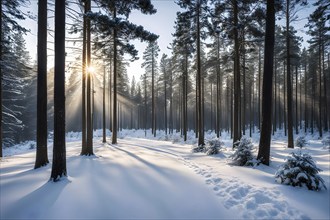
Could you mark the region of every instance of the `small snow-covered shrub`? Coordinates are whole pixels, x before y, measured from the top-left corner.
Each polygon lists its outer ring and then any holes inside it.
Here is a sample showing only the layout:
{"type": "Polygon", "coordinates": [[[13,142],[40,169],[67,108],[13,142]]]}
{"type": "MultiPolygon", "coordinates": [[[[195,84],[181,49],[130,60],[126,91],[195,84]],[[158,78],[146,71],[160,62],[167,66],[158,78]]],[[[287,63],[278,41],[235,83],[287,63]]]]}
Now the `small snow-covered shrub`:
{"type": "Polygon", "coordinates": [[[224,144],[219,138],[215,138],[208,141],[208,146],[206,148],[206,153],[207,155],[211,155],[218,154],[220,150],[224,144]]]}
{"type": "Polygon", "coordinates": [[[306,146],[307,144],[308,146],[308,141],[306,140],[304,136],[298,136],[296,139],[295,144],[297,147],[302,148],[306,146]]]}
{"type": "Polygon", "coordinates": [[[299,186],[301,187],[305,185],[309,190],[315,190],[317,191],[322,189],[322,188],[326,189],[324,181],[318,174],[322,170],[317,167],[312,157],[308,154],[295,153],[293,152],[286,160],[286,161],[278,170],[275,175],[276,182],[287,185],[295,186],[299,186]]]}
{"type": "Polygon", "coordinates": [[[175,134],[172,135],[172,143],[176,143],[180,142],[182,138],[181,137],[180,135],[175,133],[175,134]]]}
{"type": "Polygon", "coordinates": [[[194,146],[192,149],[192,152],[195,153],[202,153],[206,152],[206,148],[205,145],[196,145],[198,146],[194,146]]]}
{"type": "Polygon", "coordinates": [[[255,163],[253,163],[254,159],[252,151],[254,150],[253,144],[251,139],[243,136],[240,141],[239,141],[235,143],[236,147],[236,151],[229,157],[232,158],[232,163],[230,164],[241,166],[251,166],[255,163]]]}
{"type": "Polygon", "coordinates": [[[322,143],[324,146],[324,148],[326,148],[330,150],[330,136],[325,136],[327,137],[323,138],[322,143]]]}

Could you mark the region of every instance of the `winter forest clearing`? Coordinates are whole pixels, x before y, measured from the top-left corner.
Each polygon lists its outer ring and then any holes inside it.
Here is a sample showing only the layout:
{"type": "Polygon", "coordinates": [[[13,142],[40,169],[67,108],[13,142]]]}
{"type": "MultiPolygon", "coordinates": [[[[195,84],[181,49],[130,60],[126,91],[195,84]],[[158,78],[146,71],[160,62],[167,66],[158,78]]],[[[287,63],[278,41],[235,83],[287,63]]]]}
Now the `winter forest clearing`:
{"type": "MultiPolygon", "coordinates": [[[[203,153],[192,153],[192,145],[178,140],[179,134],[167,137],[170,141],[165,141],[165,135],[161,133],[159,139],[152,138],[150,129],[147,136],[151,139],[136,138],[144,136],[144,131],[123,131],[119,133],[120,138],[117,145],[102,143],[101,137],[94,137],[95,156],[79,156],[81,148],[81,134],[71,134],[67,143],[67,160],[68,178],[58,183],[48,182],[50,169],[50,165],[38,169],[32,170],[35,158],[35,149],[30,149],[29,143],[4,150],[6,157],[1,163],[1,219],[16,218],[45,219],[54,218],[115,219],[120,218],[159,219],[175,219],[179,218],[194,219],[329,219],[329,191],[312,192],[305,188],[286,186],[275,182],[274,174],[292,150],[286,148],[283,134],[277,134],[272,143],[271,166],[243,167],[230,165],[229,155],[233,154],[230,137],[225,133],[222,139],[225,145],[220,154],[208,156],[203,153]]],[[[325,181],[326,187],[330,187],[329,151],[314,137],[310,136],[309,145],[301,150],[311,154],[319,167],[323,170],[320,175],[325,181]]],[[[191,140],[197,141],[191,131],[189,136],[191,140]]],[[[205,138],[211,139],[216,136],[208,133],[205,138]]],[[[256,147],[257,137],[252,141],[256,147]]],[[[51,142],[48,149],[52,148],[51,142]]]]}
{"type": "Polygon", "coordinates": [[[0,0],[0,202],[1,219],[96,218],[144,218],[287,219],[329,219],[330,137],[330,5],[328,0],[269,0],[265,1],[213,0],[32,0],[0,0]]]}

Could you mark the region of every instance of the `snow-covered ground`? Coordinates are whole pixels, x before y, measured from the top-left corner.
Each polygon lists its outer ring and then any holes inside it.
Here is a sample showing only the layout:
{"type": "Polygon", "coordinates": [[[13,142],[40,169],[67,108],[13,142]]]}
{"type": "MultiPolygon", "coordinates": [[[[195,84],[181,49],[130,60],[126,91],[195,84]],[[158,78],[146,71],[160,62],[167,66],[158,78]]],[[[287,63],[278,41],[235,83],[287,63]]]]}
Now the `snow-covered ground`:
{"type": "MultiPolygon", "coordinates": [[[[149,131],[146,139],[143,131],[131,131],[125,130],[119,133],[118,145],[102,144],[98,132],[95,133],[94,144],[94,150],[95,156],[87,157],[79,155],[81,149],[80,134],[70,132],[67,136],[67,162],[68,178],[56,183],[49,182],[51,163],[47,166],[36,170],[33,169],[35,157],[34,143],[30,142],[4,149],[5,156],[0,163],[0,219],[18,218],[25,219],[42,219],[57,218],[70,219],[75,218],[82,219],[153,218],[172,219],[176,218],[197,219],[329,219],[330,159],[329,149],[325,149],[319,140],[312,136],[306,136],[310,144],[302,150],[309,153],[317,163],[317,166],[323,170],[320,175],[324,180],[328,189],[316,192],[301,188],[282,185],[275,182],[274,173],[292,151],[285,147],[287,139],[279,133],[273,137],[271,153],[271,166],[260,165],[254,168],[250,167],[239,167],[229,165],[229,157],[233,152],[231,148],[232,141],[226,133],[221,136],[226,147],[220,154],[213,156],[208,156],[203,153],[191,153],[191,149],[196,140],[193,133],[189,133],[189,139],[188,143],[183,143],[179,134],[167,136],[160,132],[158,137],[153,138],[149,131]]],[[[258,146],[258,133],[253,136],[254,145],[258,146]]],[[[52,143],[49,143],[49,158],[52,159],[52,143]]],[[[211,139],[215,135],[209,132],[205,137],[211,139]]]]}

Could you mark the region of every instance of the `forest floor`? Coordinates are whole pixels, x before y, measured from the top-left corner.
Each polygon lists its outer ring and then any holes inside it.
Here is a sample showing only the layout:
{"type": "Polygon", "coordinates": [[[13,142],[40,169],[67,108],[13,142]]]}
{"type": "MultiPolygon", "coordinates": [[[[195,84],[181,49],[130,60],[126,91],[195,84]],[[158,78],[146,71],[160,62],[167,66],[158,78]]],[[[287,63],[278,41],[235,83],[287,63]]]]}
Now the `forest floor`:
{"type": "MultiPolygon", "coordinates": [[[[307,136],[309,145],[302,150],[309,153],[322,171],[320,175],[324,180],[328,189],[315,192],[303,187],[293,187],[279,184],[275,182],[274,174],[280,165],[284,163],[286,157],[294,150],[286,148],[286,139],[280,134],[274,136],[272,142],[270,166],[240,167],[229,165],[229,157],[233,152],[231,148],[232,140],[225,134],[221,137],[226,147],[219,155],[209,156],[203,153],[191,153],[192,141],[184,143],[180,142],[179,134],[170,137],[160,134],[161,140],[152,139],[151,135],[147,135],[148,139],[143,138],[144,131],[126,131],[120,133],[117,145],[102,143],[100,137],[94,137],[94,156],[79,156],[81,148],[79,134],[69,133],[67,137],[67,165],[68,177],[56,183],[49,182],[51,163],[47,166],[34,170],[35,151],[33,141],[4,149],[5,156],[0,163],[0,219],[18,218],[23,219],[123,219],[131,218],[140,219],[250,219],[330,219],[329,203],[330,193],[330,157],[329,150],[323,147],[320,140],[311,136],[307,136]],[[166,138],[173,141],[164,141],[166,138]]],[[[49,157],[51,162],[52,154],[52,143],[49,143],[49,157]]],[[[253,138],[254,146],[258,146],[257,133],[253,138]]],[[[194,139],[191,133],[189,140],[194,139]]]]}

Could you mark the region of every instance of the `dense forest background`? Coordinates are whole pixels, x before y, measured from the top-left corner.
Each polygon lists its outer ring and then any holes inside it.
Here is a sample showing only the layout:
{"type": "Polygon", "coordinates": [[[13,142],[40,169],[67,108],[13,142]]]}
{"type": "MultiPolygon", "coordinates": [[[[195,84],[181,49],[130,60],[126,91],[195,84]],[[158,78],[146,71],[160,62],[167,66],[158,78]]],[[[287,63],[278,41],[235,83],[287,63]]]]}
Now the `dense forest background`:
{"type": "MultiPolygon", "coordinates": [[[[260,130],[263,70],[266,5],[261,1],[212,0],[188,1],[181,0],[176,3],[182,8],[177,14],[173,41],[169,46],[173,52],[169,55],[161,52],[156,40],[150,40],[143,54],[143,66],[145,73],[140,77],[129,80],[127,68],[131,59],[136,59],[136,51],[129,41],[139,35],[133,36],[123,30],[118,33],[116,59],[118,106],[118,116],[116,120],[118,129],[151,129],[155,136],[158,130],[164,130],[169,133],[179,130],[184,138],[188,130],[198,131],[199,127],[206,132],[215,132],[220,136],[222,132],[229,132],[233,135],[236,127],[241,135],[249,135],[260,130]],[[201,102],[201,114],[196,106],[201,102]],[[233,120],[236,112],[239,120],[233,120]],[[124,53],[132,54],[129,59],[124,53]]],[[[286,136],[291,129],[288,120],[292,122],[293,132],[297,134],[303,132],[318,133],[321,138],[324,132],[328,132],[330,121],[329,113],[330,95],[330,42],[329,38],[330,24],[330,15],[329,2],[325,0],[308,1],[278,1],[276,8],[277,23],[275,35],[272,119],[272,131],[283,130],[286,136]],[[296,13],[313,5],[314,11],[307,16],[305,29],[310,37],[307,48],[302,46],[302,39],[295,28],[295,22],[301,19],[296,13]]],[[[106,128],[112,130],[113,120],[114,66],[114,36],[111,27],[111,9],[107,8],[107,1],[92,1],[92,9],[84,12],[86,1],[66,1],[67,33],[67,56],[73,58],[66,62],[66,79],[65,83],[66,103],[66,131],[82,131],[81,111],[82,107],[81,93],[82,89],[83,43],[83,20],[88,19],[90,23],[91,64],[94,68],[91,81],[92,129],[106,128]]],[[[37,97],[37,63],[31,64],[32,60],[29,56],[23,36],[29,30],[19,25],[18,20],[36,16],[19,10],[30,3],[25,0],[1,0],[1,54],[3,146],[7,147],[19,142],[36,138],[37,97]]],[[[47,105],[48,135],[51,136],[54,128],[53,118],[54,68],[48,68],[47,77],[47,105]]],[[[118,20],[124,21],[129,14],[130,9],[123,13],[118,10],[118,20]]],[[[52,16],[54,9],[54,1],[48,1],[48,17],[52,16]]],[[[48,48],[53,48],[51,37],[55,31],[50,28],[48,32],[48,48]]]]}

